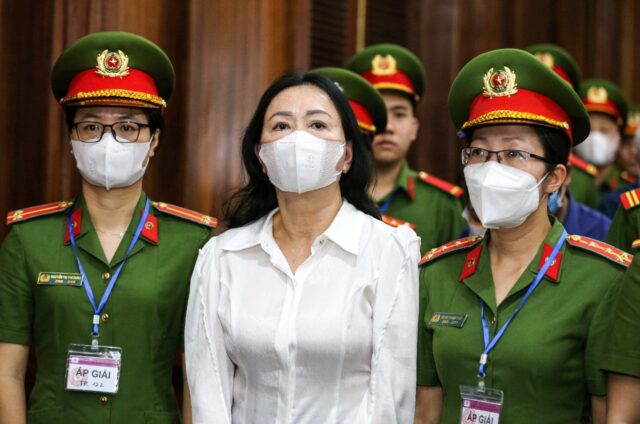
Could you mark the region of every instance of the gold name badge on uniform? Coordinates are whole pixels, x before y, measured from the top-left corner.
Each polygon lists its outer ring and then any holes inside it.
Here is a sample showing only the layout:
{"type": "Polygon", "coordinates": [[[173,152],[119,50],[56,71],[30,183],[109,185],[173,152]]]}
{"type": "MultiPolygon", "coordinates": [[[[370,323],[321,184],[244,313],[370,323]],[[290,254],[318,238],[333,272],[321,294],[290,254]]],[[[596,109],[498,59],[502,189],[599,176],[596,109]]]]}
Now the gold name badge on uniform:
{"type": "Polygon", "coordinates": [[[467,314],[458,314],[438,312],[434,313],[430,321],[430,325],[443,326],[447,326],[459,328],[462,328],[468,316],[467,314]]]}
{"type": "Polygon", "coordinates": [[[54,285],[77,286],[82,286],[82,275],[78,273],[71,273],[49,272],[40,272],[38,276],[37,285],[54,285]]]}

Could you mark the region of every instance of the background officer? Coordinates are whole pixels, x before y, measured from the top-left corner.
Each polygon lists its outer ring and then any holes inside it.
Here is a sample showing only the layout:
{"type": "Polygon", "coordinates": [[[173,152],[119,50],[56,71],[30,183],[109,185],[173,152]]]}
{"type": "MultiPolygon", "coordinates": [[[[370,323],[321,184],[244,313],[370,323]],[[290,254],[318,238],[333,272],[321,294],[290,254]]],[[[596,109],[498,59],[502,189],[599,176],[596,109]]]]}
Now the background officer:
{"type": "Polygon", "coordinates": [[[387,107],[388,117],[386,130],[374,138],[372,146],[376,172],[376,181],[371,193],[385,220],[410,225],[421,238],[421,248],[422,252],[458,237],[465,225],[460,198],[464,192],[461,188],[426,173],[413,171],[406,162],[408,152],[417,135],[420,123],[417,114],[417,105],[424,94],[424,69],[419,59],[406,48],[392,44],[378,44],[367,47],[352,57],[345,67],[361,75],[380,91],[387,107]]]}

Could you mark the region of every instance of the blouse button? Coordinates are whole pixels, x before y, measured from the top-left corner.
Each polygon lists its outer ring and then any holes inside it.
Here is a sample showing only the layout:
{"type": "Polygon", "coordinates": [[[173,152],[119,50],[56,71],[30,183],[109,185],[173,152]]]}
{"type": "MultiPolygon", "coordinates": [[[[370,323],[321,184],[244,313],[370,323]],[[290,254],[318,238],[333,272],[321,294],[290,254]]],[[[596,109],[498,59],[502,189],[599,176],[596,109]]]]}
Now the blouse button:
{"type": "Polygon", "coordinates": [[[106,405],[107,404],[109,400],[108,396],[103,395],[101,396],[100,396],[99,400],[102,405],[106,405]]]}
{"type": "Polygon", "coordinates": [[[111,276],[109,272],[104,272],[102,275],[103,280],[108,280],[111,276]]]}

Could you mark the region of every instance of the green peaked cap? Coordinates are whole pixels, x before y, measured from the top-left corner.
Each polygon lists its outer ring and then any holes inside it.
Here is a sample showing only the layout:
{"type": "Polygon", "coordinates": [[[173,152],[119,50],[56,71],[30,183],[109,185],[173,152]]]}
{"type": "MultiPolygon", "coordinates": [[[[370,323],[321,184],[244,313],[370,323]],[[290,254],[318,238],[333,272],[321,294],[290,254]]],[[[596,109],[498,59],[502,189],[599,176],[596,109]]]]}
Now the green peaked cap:
{"type": "Polygon", "coordinates": [[[379,133],[385,130],[387,122],[387,112],[383,97],[371,84],[362,77],[355,73],[346,69],[334,67],[324,67],[311,70],[309,73],[322,75],[335,83],[350,103],[359,125],[365,131],[371,133],[379,133]],[[358,104],[353,106],[352,101],[358,104]]]}
{"type": "Polygon", "coordinates": [[[588,112],[598,112],[606,114],[612,117],[620,127],[625,127],[628,115],[628,103],[625,96],[617,85],[608,80],[602,79],[589,79],[583,81],[578,92],[588,112]]]}
{"type": "Polygon", "coordinates": [[[396,44],[385,43],[372,45],[365,48],[357,53],[348,60],[344,67],[362,76],[378,90],[394,90],[404,92],[414,96],[416,101],[423,97],[425,85],[425,73],[423,65],[417,56],[406,48],[396,44]]]}
{"type": "Polygon", "coordinates": [[[54,65],[51,74],[52,88],[55,98],[64,105],[104,104],[109,105],[135,105],[145,107],[162,107],[171,96],[175,83],[175,74],[171,61],[162,49],[152,42],[136,34],[125,32],[97,32],[82,37],[76,41],[61,54],[54,65]]]}
{"type": "Polygon", "coordinates": [[[536,56],[565,80],[571,84],[576,92],[580,86],[581,76],[580,68],[574,58],[563,48],[554,44],[548,43],[543,43],[530,46],[525,49],[536,56]]]}
{"type": "Polygon", "coordinates": [[[590,130],[589,117],[578,95],[566,82],[535,56],[524,50],[509,48],[490,51],[476,56],[463,67],[453,81],[448,98],[449,112],[456,127],[461,130],[479,126],[508,123],[518,123],[551,127],[561,130],[573,140],[573,145],[577,145],[586,138],[590,130]]]}

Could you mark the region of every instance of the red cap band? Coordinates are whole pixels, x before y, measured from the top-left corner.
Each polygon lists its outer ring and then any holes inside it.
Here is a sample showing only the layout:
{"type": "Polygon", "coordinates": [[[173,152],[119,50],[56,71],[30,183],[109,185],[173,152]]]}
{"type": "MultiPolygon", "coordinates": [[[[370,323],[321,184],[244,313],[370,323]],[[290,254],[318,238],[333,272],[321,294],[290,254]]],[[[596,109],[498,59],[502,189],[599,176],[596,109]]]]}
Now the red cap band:
{"type": "Polygon", "coordinates": [[[376,130],[373,120],[368,110],[364,106],[357,102],[353,100],[349,99],[348,102],[357,120],[359,126],[363,129],[370,132],[375,132],[376,130]]]}
{"type": "Polygon", "coordinates": [[[156,107],[165,105],[164,100],[158,96],[158,91],[155,83],[152,77],[148,74],[142,71],[134,69],[129,69],[129,75],[122,77],[106,77],[97,74],[95,68],[91,68],[79,73],[71,80],[65,97],[60,101],[64,104],[81,102],[84,104],[90,104],[93,100],[101,104],[105,104],[105,98],[121,98],[126,102],[130,103],[131,100],[149,104],[156,107]]]}
{"type": "Polygon", "coordinates": [[[571,141],[573,140],[571,130],[571,121],[568,115],[559,105],[549,98],[537,92],[518,87],[517,93],[507,96],[501,96],[487,97],[482,94],[478,95],[470,105],[468,121],[463,125],[462,129],[480,125],[487,125],[493,123],[500,123],[524,121],[554,127],[565,131],[571,141]]]}
{"type": "Polygon", "coordinates": [[[415,90],[410,78],[404,73],[400,71],[396,71],[394,74],[388,75],[376,75],[371,71],[366,71],[360,75],[373,85],[373,87],[379,90],[384,89],[388,89],[402,91],[416,96],[415,90]]]}
{"type": "Polygon", "coordinates": [[[614,117],[616,121],[622,118],[616,104],[608,100],[604,103],[597,103],[591,102],[587,99],[582,99],[584,105],[588,112],[598,112],[607,114],[614,117]]]}

